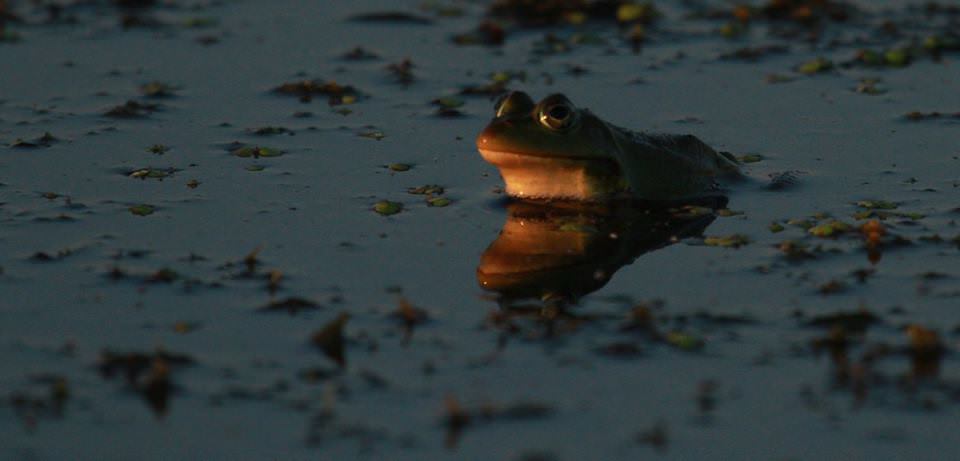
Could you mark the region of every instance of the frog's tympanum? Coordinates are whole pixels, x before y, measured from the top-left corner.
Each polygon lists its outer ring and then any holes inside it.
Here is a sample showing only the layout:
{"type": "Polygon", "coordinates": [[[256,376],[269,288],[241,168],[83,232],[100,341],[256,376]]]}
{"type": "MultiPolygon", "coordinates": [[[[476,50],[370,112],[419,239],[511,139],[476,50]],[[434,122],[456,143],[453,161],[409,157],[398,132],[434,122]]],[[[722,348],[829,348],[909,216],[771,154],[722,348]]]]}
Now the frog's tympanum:
{"type": "MultiPolygon", "coordinates": [[[[483,253],[477,271],[478,281],[482,288],[499,293],[501,301],[526,298],[556,299],[575,303],[579,298],[604,286],[618,269],[632,262],[641,255],[671,244],[682,238],[698,236],[716,217],[706,208],[645,209],[618,202],[596,203],[572,202],[547,204],[538,202],[516,201],[508,204],[508,217],[498,237],[483,253]]],[[[725,198],[719,197],[709,205],[716,207],[725,205],[725,198]]]]}
{"type": "Polygon", "coordinates": [[[526,93],[514,91],[497,103],[495,117],[476,139],[477,147],[485,160],[498,167],[506,185],[507,195],[524,199],[603,201],[616,198],[629,198],[643,200],[679,200],[716,194],[721,180],[740,177],[739,165],[731,155],[717,152],[694,136],[638,133],[605,122],[587,110],[576,108],[564,95],[554,94],[535,104],[526,93]]]}

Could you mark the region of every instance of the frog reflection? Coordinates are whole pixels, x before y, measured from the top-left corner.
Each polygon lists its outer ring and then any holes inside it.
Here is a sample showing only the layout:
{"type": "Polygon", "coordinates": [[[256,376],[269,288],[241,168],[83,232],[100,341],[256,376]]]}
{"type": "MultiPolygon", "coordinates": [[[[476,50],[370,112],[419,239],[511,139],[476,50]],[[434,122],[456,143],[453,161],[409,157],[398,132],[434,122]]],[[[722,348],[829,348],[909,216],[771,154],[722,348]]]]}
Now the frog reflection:
{"type": "Polygon", "coordinates": [[[501,306],[506,307],[521,299],[537,298],[552,306],[564,306],[576,302],[583,296],[602,288],[619,268],[631,263],[642,254],[667,246],[681,239],[700,235],[715,218],[714,210],[725,205],[727,199],[720,197],[696,205],[644,207],[634,202],[626,203],[588,204],[577,202],[550,203],[512,202],[507,205],[507,219],[499,235],[482,254],[477,271],[477,279],[482,288],[497,293],[501,306]]]}

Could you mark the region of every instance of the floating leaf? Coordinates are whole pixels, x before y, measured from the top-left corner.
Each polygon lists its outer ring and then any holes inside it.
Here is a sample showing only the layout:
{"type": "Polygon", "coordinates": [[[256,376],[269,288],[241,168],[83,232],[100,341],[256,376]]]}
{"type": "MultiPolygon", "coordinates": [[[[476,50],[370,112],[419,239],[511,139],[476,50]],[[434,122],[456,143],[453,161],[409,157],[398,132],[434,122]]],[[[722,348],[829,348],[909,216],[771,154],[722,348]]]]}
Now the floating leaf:
{"type": "Polygon", "coordinates": [[[443,186],[437,185],[426,185],[418,187],[410,188],[407,191],[408,193],[416,195],[438,195],[443,194],[445,190],[443,186]]]}
{"type": "Polygon", "coordinates": [[[737,160],[742,163],[756,163],[764,160],[766,158],[762,155],[758,154],[743,154],[745,155],[737,156],[737,160]]]}
{"type": "Polygon", "coordinates": [[[219,22],[218,19],[210,17],[192,17],[184,20],[182,24],[186,28],[208,28],[216,26],[219,22]]]}
{"type": "Polygon", "coordinates": [[[894,202],[879,200],[864,200],[856,202],[856,205],[862,208],[873,210],[890,210],[898,208],[898,204],[894,202]]]}
{"type": "Polygon", "coordinates": [[[656,11],[652,5],[648,3],[639,4],[629,3],[622,3],[618,8],[616,14],[617,20],[622,23],[635,22],[649,23],[656,17],[656,11]]]}
{"type": "Polygon", "coordinates": [[[286,95],[298,96],[302,102],[310,102],[314,96],[327,96],[329,105],[333,106],[343,104],[349,104],[357,101],[362,95],[360,91],[353,87],[348,85],[341,85],[334,81],[308,80],[286,83],[274,89],[275,93],[286,95]]]}
{"type": "Polygon", "coordinates": [[[231,154],[238,157],[245,158],[262,158],[277,157],[283,155],[283,151],[279,149],[255,146],[244,146],[233,150],[231,154]]]}
{"type": "Polygon", "coordinates": [[[432,100],[431,102],[432,104],[440,107],[446,109],[453,109],[458,108],[464,105],[464,100],[455,96],[444,96],[439,98],[432,100]]]}
{"type": "Polygon", "coordinates": [[[372,130],[370,131],[365,131],[357,134],[357,136],[372,139],[379,141],[387,136],[381,131],[377,130],[372,130]]]}
{"type": "Polygon", "coordinates": [[[147,216],[153,214],[155,211],[155,207],[151,205],[145,204],[141,204],[139,205],[132,206],[128,209],[133,215],[140,216],[147,216]]]}
{"type": "Polygon", "coordinates": [[[376,213],[386,216],[396,214],[402,211],[403,207],[402,203],[383,200],[375,204],[373,208],[376,213]]]}
{"type": "Polygon", "coordinates": [[[173,168],[162,169],[150,168],[142,168],[131,172],[127,175],[130,177],[140,179],[163,179],[170,176],[176,172],[177,170],[173,168]]]}
{"type": "Polygon", "coordinates": [[[887,51],[884,55],[884,60],[887,65],[894,67],[905,67],[910,64],[911,58],[908,49],[896,48],[887,51]]]}
{"type": "Polygon", "coordinates": [[[857,60],[869,66],[881,66],[884,64],[885,60],[883,55],[875,51],[867,49],[863,49],[865,50],[861,50],[857,53],[856,60],[857,60]]]}
{"type": "Polygon", "coordinates": [[[771,84],[789,83],[797,79],[793,77],[785,75],[777,74],[768,74],[765,78],[765,82],[771,84]]]}
{"type": "Polygon", "coordinates": [[[283,134],[292,134],[291,130],[287,128],[278,126],[265,126],[249,130],[252,134],[260,136],[267,136],[283,134]]]}
{"type": "Polygon", "coordinates": [[[344,343],[343,330],[349,318],[349,314],[344,312],[339,314],[335,319],[328,323],[318,331],[313,334],[311,338],[311,343],[320,349],[329,358],[335,362],[341,367],[345,367],[346,363],[344,348],[344,343]]]}
{"type": "Polygon", "coordinates": [[[811,75],[828,71],[832,69],[833,65],[832,61],[822,57],[817,58],[804,63],[797,67],[797,71],[804,74],[811,75]]]}
{"type": "Polygon", "coordinates": [[[159,144],[155,144],[147,148],[147,152],[154,153],[152,154],[160,155],[164,154],[171,149],[167,146],[159,144]]]}
{"type": "Polygon", "coordinates": [[[674,331],[667,333],[665,339],[668,344],[682,350],[689,351],[694,351],[704,348],[705,342],[703,339],[688,333],[674,331]]]}
{"type": "Polygon", "coordinates": [[[412,165],[403,163],[393,163],[386,166],[392,171],[399,172],[404,172],[410,170],[412,167],[412,165]]]}
{"type": "Polygon", "coordinates": [[[445,197],[435,197],[427,200],[427,204],[431,207],[445,207],[449,205],[452,201],[445,197]]]}
{"type": "Polygon", "coordinates": [[[828,222],[819,224],[810,228],[807,232],[812,235],[823,238],[835,236],[835,235],[846,232],[852,229],[850,225],[841,221],[833,220],[828,222]]]}
{"type": "Polygon", "coordinates": [[[155,98],[166,98],[175,96],[175,92],[180,89],[179,87],[159,81],[153,81],[140,86],[140,92],[144,97],[155,98]]]}
{"type": "Polygon", "coordinates": [[[129,100],[125,103],[114,107],[108,110],[104,114],[104,116],[114,118],[124,118],[128,119],[137,118],[143,118],[156,111],[159,110],[160,106],[155,104],[149,104],[141,103],[133,100],[129,100]]]}
{"type": "Polygon", "coordinates": [[[750,240],[748,236],[741,234],[733,234],[726,236],[709,236],[704,239],[704,244],[711,246],[729,248],[737,248],[749,244],[750,240]]]}
{"type": "Polygon", "coordinates": [[[861,79],[857,86],[854,90],[858,93],[872,95],[878,95],[886,93],[886,91],[875,86],[879,83],[879,79],[871,79],[861,79]]]}

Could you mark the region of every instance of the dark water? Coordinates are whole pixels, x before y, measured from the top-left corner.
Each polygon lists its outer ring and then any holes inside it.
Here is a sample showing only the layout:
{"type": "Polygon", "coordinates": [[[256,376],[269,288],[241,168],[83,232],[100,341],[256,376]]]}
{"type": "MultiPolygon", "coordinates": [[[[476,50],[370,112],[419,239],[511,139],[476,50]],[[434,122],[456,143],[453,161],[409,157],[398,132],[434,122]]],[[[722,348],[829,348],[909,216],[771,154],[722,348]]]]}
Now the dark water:
{"type": "Polygon", "coordinates": [[[960,112],[956,50],[937,61],[923,54],[905,68],[851,66],[810,77],[793,68],[820,55],[842,64],[861,47],[883,50],[957,28],[958,14],[905,10],[902,2],[869,3],[856,21],[828,26],[819,44],[769,38],[762,22],[741,39],[727,40],[714,32],[724,21],[688,19],[682,2],[658,2],[665,15],[638,56],[609,25],[516,31],[502,47],[456,46],[449,37],[474,28],[485,10],[480,2],[448,2],[465,14],[439,18],[416,2],[179,2],[149,10],[165,27],[121,29],[113,6],[69,7],[76,23],[43,24],[46,13],[14,4],[28,24],[8,24],[21,41],[0,44],[0,146],[0,261],[0,457],[14,459],[515,459],[742,458],[775,459],[942,459],[954,453],[960,379],[955,362],[957,310],[960,125],[956,119],[905,120],[906,112],[960,112]],[[504,205],[498,172],[477,155],[473,139],[493,113],[489,97],[464,97],[463,118],[438,118],[430,101],[502,71],[526,72],[526,79],[508,84],[539,97],[558,91],[612,123],[637,129],[695,134],[719,150],[762,154],[763,161],[746,165],[753,180],[729,191],[728,212],[693,224],[655,216],[519,210],[504,205]],[[476,268],[504,228],[506,257],[568,268],[529,286],[553,295],[507,303],[479,287],[476,268]],[[331,79],[364,92],[359,103],[330,107],[322,95],[309,103],[269,93],[272,87],[307,78],[331,79]],[[345,311],[345,367],[341,368],[310,342],[310,337],[345,311]],[[104,378],[105,351],[148,354],[144,373],[131,384],[120,373],[104,378]],[[566,38],[582,29],[609,44],[576,46],[566,54],[534,53],[547,31],[566,38]],[[347,21],[355,13],[400,9],[433,19],[427,25],[347,21]],[[725,52],[766,43],[785,43],[790,51],[747,63],[718,59],[725,52]],[[859,229],[868,211],[861,200],[883,209],[884,242],[870,251],[859,229]],[[164,106],[141,120],[104,118],[105,111],[130,99],[164,106]],[[235,141],[283,150],[280,157],[239,158],[224,147],[235,141]],[[407,188],[439,183],[452,204],[433,208],[407,188]],[[395,315],[404,298],[429,317],[409,333],[395,315]],[[313,300],[319,307],[292,314],[258,309],[292,297],[313,300]],[[177,85],[175,98],[143,99],[137,87],[153,80],[177,85]],[[828,214],[853,228],[832,239],[814,236],[804,227],[832,222],[828,214]],[[799,183],[781,190],[764,189],[769,173],[799,170],[799,183]],[[404,87],[384,67],[410,57],[415,81],[404,87]],[[708,245],[697,231],[709,237],[747,236],[749,243],[736,249],[708,245]],[[848,321],[830,329],[836,312],[874,320],[863,334],[848,321]],[[404,203],[403,212],[386,218],[370,210],[381,199],[404,203]],[[781,248],[788,239],[806,246],[813,259],[791,260],[781,248]],[[338,57],[358,45],[379,54],[378,60],[347,61],[338,57]],[[878,96],[853,92],[862,78],[880,78],[878,96]],[[903,22],[899,39],[876,32],[889,17],[903,22]],[[163,179],[129,177],[142,168],[177,170],[163,179]],[[47,132],[59,140],[48,146],[17,147],[17,140],[35,141],[47,132]],[[252,128],[283,126],[294,133],[256,137],[252,128]],[[190,357],[191,365],[152,356],[158,350],[190,357]],[[926,330],[937,332],[935,353],[922,348],[926,330]],[[636,325],[648,312],[658,333],[636,325]],[[769,73],[795,78],[787,83],[767,83],[769,73]],[[138,217],[129,208],[147,203],[154,210],[138,217]],[[612,230],[628,237],[613,244],[602,238],[612,230]],[[394,162],[414,165],[401,173],[383,167],[394,162]],[[575,306],[556,298],[563,295],[585,295],[575,306]],[[252,272],[243,259],[259,248],[252,272]],[[161,155],[146,151],[156,143],[170,148],[161,155]],[[269,272],[281,275],[271,295],[269,272]],[[357,134],[384,133],[381,141],[357,134]]]}

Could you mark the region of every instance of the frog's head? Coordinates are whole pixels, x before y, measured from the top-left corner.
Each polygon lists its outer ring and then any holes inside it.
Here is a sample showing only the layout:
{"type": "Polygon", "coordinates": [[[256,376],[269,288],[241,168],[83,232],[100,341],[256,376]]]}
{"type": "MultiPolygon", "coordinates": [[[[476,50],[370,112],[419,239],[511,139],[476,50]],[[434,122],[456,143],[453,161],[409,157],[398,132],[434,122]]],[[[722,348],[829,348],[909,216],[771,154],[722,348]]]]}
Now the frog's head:
{"type": "Polygon", "coordinates": [[[625,186],[614,156],[617,146],[606,124],[587,110],[578,108],[562,94],[551,95],[536,103],[525,93],[514,90],[496,104],[494,118],[476,139],[477,147],[484,159],[499,168],[509,195],[524,198],[567,198],[580,200],[601,198],[624,190],[625,186]]]}
{"type": "Polygon", "coordinates": [[[611,158],[612,140],[605,124],[587,110],[578,108],[563,94],[553,94],[536,103],[524,92],[514,91],[501,98],[496,105],[494,118],[480,134],[476,140],[479,151],[502,152],[530,156],[585,159],[600,158],[611,158]]]}

